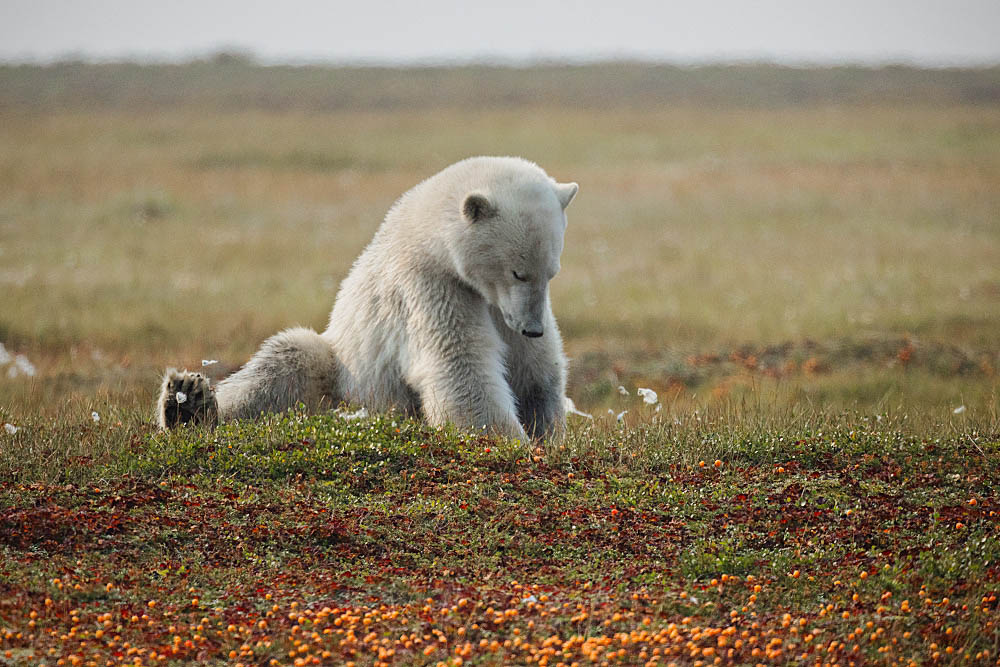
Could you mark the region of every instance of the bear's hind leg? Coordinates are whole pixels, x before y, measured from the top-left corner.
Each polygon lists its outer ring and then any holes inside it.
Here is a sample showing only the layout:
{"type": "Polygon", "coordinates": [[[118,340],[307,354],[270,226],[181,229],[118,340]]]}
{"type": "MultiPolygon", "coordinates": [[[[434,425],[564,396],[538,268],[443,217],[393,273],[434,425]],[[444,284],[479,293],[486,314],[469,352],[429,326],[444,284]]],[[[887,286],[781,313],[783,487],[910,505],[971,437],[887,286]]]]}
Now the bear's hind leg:
{"type": "Polygon", "coordinates": [[[265,412],[279,412],[302,403],[314,411],[323,405],[334,405],[342,399],[339,389],[340,365],[329,342],[310,329],[293,328],[270,337],[242,368],[216,385],[213,390],[202,375],[190,373],[168,373],[160,401],[160,426],[166,429],[190,421],[209,423],[244,418],[254,418],[265,412]],[[174,414],[187,415],[183,406],[193,399],[183,391],[183,386],[196,386],[212,393],[211,404],[217,407],[214,412],[205,411],[203,420],[197,411],[188,419],[178,418],[174,414]],[[177,404],[177,389],[186,394],[186,400],[177,404]]]}
{"type": "Polygon", "coordinates": [[[311,329],[294,328],[279,333],[266,340],[249,361],[237,372],[221,381],[216,388],[220,418],[226,420],[256,417],[265,412],[279,412],[303,403],[312,411],[323,405],[336,405],[341,399],[339,388],[340,365],[329,342],[311,329]]]}

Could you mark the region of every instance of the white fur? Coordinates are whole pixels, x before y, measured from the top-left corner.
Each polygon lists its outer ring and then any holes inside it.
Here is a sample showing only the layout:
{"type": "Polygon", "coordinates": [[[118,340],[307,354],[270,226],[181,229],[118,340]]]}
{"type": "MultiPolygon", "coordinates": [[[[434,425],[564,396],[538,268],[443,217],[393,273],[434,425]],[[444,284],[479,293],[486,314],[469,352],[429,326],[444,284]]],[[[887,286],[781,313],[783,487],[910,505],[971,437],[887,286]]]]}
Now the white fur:
{"type": "MultiPolygon", "coordinates": [[[[458,162],[413,188],[399,199],[340,287],[327,329],[321,334],[299,328],[271,338],[243,369],[216,387],[219,419],[252,416],[260,412],[281,409],[302,401],[313,407],[325,401],[357,403],[376,411],[398,410],[423,417],[432,424],[451,422],[465,428],[482,428],[514,438],[549,436],[564,426],[565,357],[549,301],[548,283],[558,270],[566,221],[564,210],[578,190],[576,184],[557,184],[534,164],[517,158],[479,157],[458,162]]],[[[165,381],[164,394],[172,390],[165,381]]]]}

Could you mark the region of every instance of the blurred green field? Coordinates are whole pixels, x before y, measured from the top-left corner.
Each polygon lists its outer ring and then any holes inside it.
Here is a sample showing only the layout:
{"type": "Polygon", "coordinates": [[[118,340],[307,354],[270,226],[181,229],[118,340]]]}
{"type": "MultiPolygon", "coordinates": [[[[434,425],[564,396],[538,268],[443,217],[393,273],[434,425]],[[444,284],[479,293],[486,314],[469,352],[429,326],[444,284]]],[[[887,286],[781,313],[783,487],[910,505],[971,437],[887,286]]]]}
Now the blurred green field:
{"type": "Polygon", "coordinates": [[[219,359],[211,373],[219,378],[242,364],[266,336],[293,324],[323,328],[338,285],[394,200],[408,188],[457,159],[476,154],[517,154],[539,162],[553,177],[582,185],[571,209],[562,271],[552,284],[554,306],[572,362],[569,394],[590,411],[618,406],[617,385],[653,387],[673,410],[736,401],[768,414],[797,409],[895,411],[942,422],[997,423],[1000,332],[1000,71],[810,70],[714,68],[654,71],[643,65],[571,68],[559,88],[559,68],[520,70],[443,69],[402,72],[307,69],[280,80],[282,70],[223,62],[167,68],[84,66],[0,69],[0,339],[10,354],[24,354],[38,368],[35,377],[8,377],[9,364],[0,369],[0,420],[15,421],[45,416],[140,408],[150,413],[162,368],[219,359]],[[516,96],[519,71],[530,93],[553,81],[550,94],[516,96]],[[338,107],[323,91],[324,80],[345,93],[338,107]],[[469,104],[476,90],[489,90],[496,104],[469,104]],[[228,82],[240,93],[224,99],[214,86],[228,82]],[[642,82],[682,85],[670,95],[642,82]]]}

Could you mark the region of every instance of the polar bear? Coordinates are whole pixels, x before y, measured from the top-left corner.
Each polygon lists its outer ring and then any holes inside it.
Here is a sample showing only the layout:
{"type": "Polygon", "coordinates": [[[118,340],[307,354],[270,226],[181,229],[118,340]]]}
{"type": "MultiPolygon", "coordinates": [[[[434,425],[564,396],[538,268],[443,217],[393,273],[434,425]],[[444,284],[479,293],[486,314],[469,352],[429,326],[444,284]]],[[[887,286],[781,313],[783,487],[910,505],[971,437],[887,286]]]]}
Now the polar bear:
{"type": "Polygon", "coordinates": [[[214,386],[201,374],[169,369],[164,379],[158,407],[160,426],[256,417],[262,412],[279,411],[303,402],[310,410],[343,402],[361,405],[373,411],[397,410],[437,425],[450,422],[467,429],[481,429],[520,440],[549,437],[563,429],[566,363],[559,331],[550,306],[549,283],[559,270],[567,219],[564,211],[578,191],[577,183],[558,183],[534,163],[515,157],[474,157],[456,163],[409,190],[390,209],[384,221],[341,285],[325,332],[293,328],[269,338],[243,368],[214,386]]]}

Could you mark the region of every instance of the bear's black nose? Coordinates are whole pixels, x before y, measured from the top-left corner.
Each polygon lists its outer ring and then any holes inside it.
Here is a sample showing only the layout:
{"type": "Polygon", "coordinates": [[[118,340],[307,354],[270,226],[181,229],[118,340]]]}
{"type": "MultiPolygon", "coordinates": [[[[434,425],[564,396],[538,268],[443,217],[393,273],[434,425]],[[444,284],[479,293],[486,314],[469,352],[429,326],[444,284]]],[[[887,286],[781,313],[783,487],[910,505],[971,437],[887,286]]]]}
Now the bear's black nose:
{"type": "Polygon", "coordinates": [[[540,331],[531,331],[524,329],[522,331],[522,335],[533,338],[541,337],[543,335],[543,331],[539,330],[540,331]]]}

